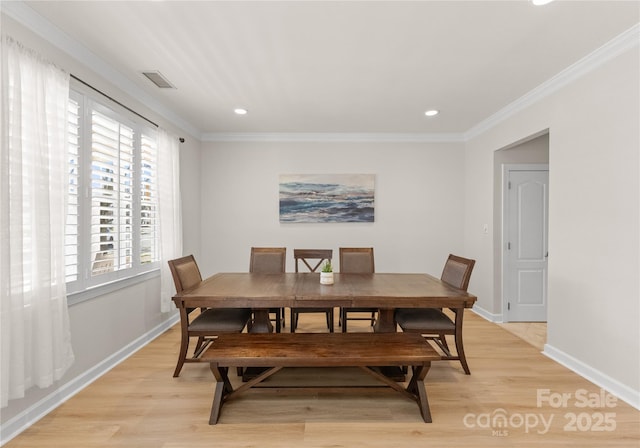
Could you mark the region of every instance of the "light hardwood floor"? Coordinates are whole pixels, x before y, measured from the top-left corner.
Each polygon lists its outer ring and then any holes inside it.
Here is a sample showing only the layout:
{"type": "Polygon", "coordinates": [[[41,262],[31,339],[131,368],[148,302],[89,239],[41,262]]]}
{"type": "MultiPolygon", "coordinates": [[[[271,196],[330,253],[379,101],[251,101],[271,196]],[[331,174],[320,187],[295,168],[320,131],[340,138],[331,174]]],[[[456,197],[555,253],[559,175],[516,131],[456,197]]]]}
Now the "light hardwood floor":
{"type": "MultiPolygon", "coordinates": [[[[416,404],[389,389],[305,392],[293,390],[253,390],[224,405],[218,426],[208,425],[213,388],[212,374],[206,365],[186,364],[179,378],[172,378],[179,345],[179,327],[174,327],[72,398],[7,444],[7,448],[30,447],[61,447],[72,448],[109,447],[161,448],[206,447],[458,447],[530,447],[535,446],[640,447],[640,412],[619,400],[609,407],[595,400],[606,392],[541,354],[540,350],[502,328],[468,311],[465,315],[465,344],[471,375],[464,375],[458,362],[436,362],[425,379],[434,423],[423,424],[416,404]],[[545,393],[553,400],[539,403],[536,395],[545,393]],[[553,401],[567,393],[566,406],[553,401]],[[583,396],[590,399],[588,407],[578,407],[583,396]]],[[[318,379],[339,382],[359,382],[357,370],[298,369],[282,373],[280,380],[302,384],[318,379]]],[[[301,315],[298,331],[323,331],[323,315],[301,315]]]]}
{"type": "Polygon", "coordinates": [[[544,350],[544,346],[546,342],[547,328],[546,322],[511,322],[507,323],[499,323],[498,325],[535,347],[541,351],[544,350]]]}

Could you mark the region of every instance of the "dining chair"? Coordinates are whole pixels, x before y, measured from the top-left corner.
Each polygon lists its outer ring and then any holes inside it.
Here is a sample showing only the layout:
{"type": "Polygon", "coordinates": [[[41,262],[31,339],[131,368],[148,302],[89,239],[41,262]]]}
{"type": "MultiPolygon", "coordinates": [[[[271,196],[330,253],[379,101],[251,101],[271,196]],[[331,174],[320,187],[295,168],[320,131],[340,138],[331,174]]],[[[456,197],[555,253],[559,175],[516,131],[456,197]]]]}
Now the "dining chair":
{"type": "MultiPolygon", "coordinates": [[[[404,332],[417,332],[423,334],[426,339],[433,340],[444,353],[443,360],[459,360],[466,374],[470,374],[470,370],[465,356],[462,335],[463,309],[450,308],[454,316],[453,321],[442,309],[434,308],[411,308],[407,309],[397,309],[395,313],[395,320],[404,332]],[[456,350],[456,355],[452,354],[446,340],[446,335],[454,335],[456,350]]],[[[445,264],[441,277],[442,282],[461,290],[467,291],[470,278],[476,261],[450,254],[445,264]]]]}
{"type": "MultiPolygon", "coordinates": [[[[294,249],[295,271],[298,274],[301,264],[310,272],[315,272],[327,261],[331,261],[333,252],[333,249],[294,249]]],[[[299,314],[304,313],[325,313],[327,325],[329,332],[334,333],[334,311],[333,307],[326,307],[324,308],[291,308],[290,317],[290,324],[291,332],[294,333],[297,327],[299,314]]]]}
{"type": "MultiPolygon", "coordinates": [[[[374,252],[372,247],[361,248],[339,247],[340,273],[363,274],[370,274],[375,272],[374,257],[374,252]]],[[[374,326],[376,315],[378,308],[348,308],[342,307],[340,310],[340,318],[339,323],[342,327],[342,332],[347,332],[347,321],[370,321],[371,326],[374,326]],[[369,317],[362,317],[361,313],[367,313],[369,317]]]]}
{"type": "MultiPolygon", "coordinates": [[[[249,273],[284,273],[286,264],[286,247],[252,247],[251,249],[249,273]]],[[[278,334],[281,330],[285,325],[285,315],[284,308],[269,308],[269,313],[276,316],[271,320],[275,322],[275,329],[278,334]]]]}
{"type": "MultiPolygon", "coordinates": [[[[214,339],[214,337],[222,333],[241,333],[251,318],[251,309],[217,308],[187,308],[183,306],[179,306],[181,329],[181,344],[177,364],[173,376],[178,377],[185,362],[198,362],[198,358],[214,339]],[[186,358],[191,337],[198,337],[198,339],[192,358],[186,358]],[[198,309],[200,313],[193,313],[198,309]]],[[[177,293],[190,289],[199,284],[202,280],[200,271],[193,255],[188,255],[180,258],[168,261],[177,293]]]]}

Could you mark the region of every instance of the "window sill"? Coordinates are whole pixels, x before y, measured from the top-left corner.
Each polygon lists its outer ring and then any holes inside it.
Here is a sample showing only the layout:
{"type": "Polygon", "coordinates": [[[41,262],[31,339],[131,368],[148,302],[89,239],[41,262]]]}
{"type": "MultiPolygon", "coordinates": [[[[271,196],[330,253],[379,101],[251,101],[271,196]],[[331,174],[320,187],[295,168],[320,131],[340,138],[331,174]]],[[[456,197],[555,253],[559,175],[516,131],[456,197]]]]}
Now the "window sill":
{"type": "Polygon", "coordinates": [[[160,277],[160,268],[158,268],[153,270],[130,277],[120,279],[82,291],[68,294],[67,298],[68,306],[72,306],[85,301],[134,285],[150,279],[160,277]]]}

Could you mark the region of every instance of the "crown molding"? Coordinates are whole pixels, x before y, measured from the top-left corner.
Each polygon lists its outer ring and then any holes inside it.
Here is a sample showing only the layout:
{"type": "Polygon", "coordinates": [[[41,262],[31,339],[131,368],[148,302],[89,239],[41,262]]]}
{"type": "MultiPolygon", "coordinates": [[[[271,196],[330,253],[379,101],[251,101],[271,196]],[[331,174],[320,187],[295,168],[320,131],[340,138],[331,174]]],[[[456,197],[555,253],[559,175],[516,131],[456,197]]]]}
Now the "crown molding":
{"type": "Polygon", "coordinates": [[[415,142],[421,143],[428,142],[444,142],[451,143],[464,142],[464,135],[460,133],[441,134],[429,133],[203,133],[201,136],[201,141],[206,142],[370,142],[404,142],[408,143],[415,142]]]}
{"type": "Polygon", "coordinates": [[[464,140],[468,141],[484,133],[503,121],[564,87],[610,60],[640,44],[640,22],[562,71],[526,94],[476,125],[464,133],[464,140]]]}
{"type": "Polygon", "coordinates": [[[38,14],[32,9],[21,1],[2,1],[2,7],[1,11],[50,43],[91,69],[100,76],[107,80],[116,87],[197,139],[201,132],[185,120],[163,105],[150,95],[146,93],[121,73],[113,68],[97,55],[38,14]]]}

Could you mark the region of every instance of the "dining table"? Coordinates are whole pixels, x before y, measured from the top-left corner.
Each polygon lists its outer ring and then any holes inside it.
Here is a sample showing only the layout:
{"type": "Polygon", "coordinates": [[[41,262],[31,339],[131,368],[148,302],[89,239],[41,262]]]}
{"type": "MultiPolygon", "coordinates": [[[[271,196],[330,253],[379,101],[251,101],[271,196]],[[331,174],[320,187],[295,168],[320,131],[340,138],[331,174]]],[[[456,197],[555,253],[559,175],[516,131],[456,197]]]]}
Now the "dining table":
{"type": "Polygon", "coordinates": [[[265,333],[274,331],[269,316],[269,308],[282,307],[310,308],[327,307],[364,307],[377,308],[379,312],[374,327],[375,332],[396,332],[395,310],[399,308],[449,308],[459,310],[455,317],[461,319],[464,308],[471,308],[477,299],[474,295],[454,287],[429,274],[421,273],[379,273],[367,274],[335,273],[333,285],[320,284],[320,273],[265,273],[230,272],[214,274],[192,288],[175,295],[173,300],[177,307],[196,308],[252,308],[255,317],[249,331],[255,333],[265,333]]]}

